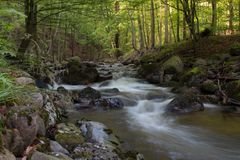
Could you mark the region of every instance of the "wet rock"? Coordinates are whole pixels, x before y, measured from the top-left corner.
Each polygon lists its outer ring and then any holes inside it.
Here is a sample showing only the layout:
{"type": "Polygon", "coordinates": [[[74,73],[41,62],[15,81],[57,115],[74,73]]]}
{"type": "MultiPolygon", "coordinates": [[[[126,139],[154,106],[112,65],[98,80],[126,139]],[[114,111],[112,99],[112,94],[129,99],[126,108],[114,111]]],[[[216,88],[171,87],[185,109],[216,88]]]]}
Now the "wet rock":
{"type": "Polygon", "coordinates": [[[35,84],[35,82],[32,78],[26,77],[18,77],[20,78],[16,78],[16,83],[20,85],[28,85],[35,84]]]}
{"type": "Polygon", "coordinates": [[[104,99],[100,99],[93,101],[90,102],[90,105],[95,107],[105,109],[103,110],[116,109],[120,109],[124,107],[124,103],[120,100],[122,99],[116,98],[106,98],[104,99]]]}
{"type": "Polygon", "coordinates": [[[103,144],[101,145],[106,146],[109,148],[113,150],[118,148],[119,146],[120,148],[120,142],[118,138],[113,134],[111,130],[107,128],[104,124],[98,122],[90,121],[86,121],[82,120],[77,122],[77,126],[79,126],[81,130],[87,141],[92,143],[103,144]]]}
{"type": "Polygon", "coordinates": [[[69,155],[70,154],[69,151],[68,151],[59,144],[58,142],[54,141],[50,141],[50,148],[52,152],[57,152],[62,153],[66,155],[69,155]]]}
{"type": "Polygon", "coordinates": [[[179,95],[167,105],[166,109],[167,113],[180,114],[185,114],[199,111],[203,111],[204,110],[204,106],[199,97],[198,96],[198,92],[193,89],[190,89],[179,95]]]}
{"type": "Polygon", "coordinates": [[[78,93],[79,98],[92,99],[97,99],[101,98],[101,93],[98,91],[90,87],[86,87],[88,88],[85,88],[78,93]]]}
{"type": "Polygon", "coordinates": [[[117,88],[113,88],[111,89],[107,89],[101,90],[101,92],[107,95],[111,95],[120,93],[119,89],[117,88]]]}
{"type": "Polygon", "coordinates": [[[62,83],[72,84],[73,85],[86,84],[90,83],[95,82],[98,80],[99,75],[97,70],[94,65],[90,65],[89,63],[81,63],[79,58],[78,57],[74,57],[70,59],[67,65],[67,72],[63,73],[62,72],[59,76],[62,81],[62,83]]]}
{"type": "Polygon", "coordinates": [[[69,151],[71,151],[79,145],[83,144],[85,140],[80,129],[73,124],[69,123],[63,124],[65,123],[62,123],[57,125],[57,129],[55,137],[56,141],[69,151]]]}
{"type": "Polygon", "coordinates": [[[9,150],[5,149],[4,150],[0,152],[0,160],[16,160],[16,158],[9,150]]]}
{"type": "Polygon", "coordinates": [[[57,88],[57,92],[61,93],[62,94],[67,94],[68,92],[68,90],[61,86],[57,88]]]}

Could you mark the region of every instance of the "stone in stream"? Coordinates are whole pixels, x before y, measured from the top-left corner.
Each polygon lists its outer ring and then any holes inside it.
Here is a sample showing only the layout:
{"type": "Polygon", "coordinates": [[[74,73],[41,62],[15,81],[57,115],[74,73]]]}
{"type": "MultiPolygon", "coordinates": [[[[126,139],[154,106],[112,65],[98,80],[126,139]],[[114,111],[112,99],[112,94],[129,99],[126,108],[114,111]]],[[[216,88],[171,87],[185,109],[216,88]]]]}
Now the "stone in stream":
{"type": "Polygon", "coordinates": [[[98,81],[99,75],[95,65],[88,63],[81,63],[79,57],[74,57],[70,59],[67,65],[67,71],[60,74],[57,76],[61,79],[62,83],[64,83],[74,85],[87,84],[98,81]]]}
{"type": "MultiPolygon", "coordinates": [[[[73,94],[73,99],[76,103],[75,107],[80,110],[83,109],[99,109],[103,110],[116,109],[120,109],[124,107],[124,103],[118,98],[102,98],[102,96],[100,92],[90,87],[87,87],[80,91],[74,91],[73,94]]],[[[117,88],[110,91],[118,92],[117,88]]]]}
{"type": "Polygon", "coordinates": [[[2,151],[1,150],[0,156],[0,160],[16,160],[16,158],[9,150],[5,149],[2,151]]]}
{"type": "Polygon", "coordinates": [[[167,113],[176,114],[185,114],[199,111],[203,111],[204,110],[204,106],[203,104],[197,95],[198,93],[194,89],[190,89],[179,95],[168,104],[166,108],[167,113]]]}

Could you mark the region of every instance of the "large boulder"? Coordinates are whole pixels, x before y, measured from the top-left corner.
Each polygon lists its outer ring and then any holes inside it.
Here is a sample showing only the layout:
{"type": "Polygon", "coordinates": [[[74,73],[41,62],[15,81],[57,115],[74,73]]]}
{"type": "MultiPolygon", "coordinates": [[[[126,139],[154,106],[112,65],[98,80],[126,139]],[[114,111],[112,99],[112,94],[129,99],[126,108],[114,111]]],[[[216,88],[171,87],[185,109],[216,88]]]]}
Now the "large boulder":
{"type": "Polygon", "coordinates": [[[24,143],[22,138],[18,130],[16,129],[6,129],[2,136],[3,142],[4,147],[14,154],[15,155],[21,155],[24,151],[24,143]]]}
{"type": "Polygon", "coordinates": [[[36,138],[36,136],[44,136],[46,131],[45,125],[43,120],[40,116],[39,114],[34,107],[28,106],[14,106],[16,107],[12,107],[8,112],[6,120],[6,124],[7,128],[11,129],[15,129],[19,131],[19,134],[22,140],[23,144],[23,148],[25,148],[33,143],[33,142],[36,138]]]}
{"type": "Polygon", "coordinates": [[[63,83],[75,85],[83,84],[87,84],[98,81],[98,79],[99,75],[97,70],[94,65],[90,65],[86,63],[81,63],[79,58],[77,57],[73,57],[75,58],[70,59],[67,65],[67,71],[63,73],[61,73],[60,78],[62,82],[63,83]]]}
{"type": "Polygon", "coordinates": [[[166,108],[167,113],[174,114],[185,114],[199,111],[203,111],[204,110],[204,106],[199,97],[198,96],[198,92],[194,89],[190,89],[179,95],[168,104],[166,108]]]}
{"type": "Polygon", "coordinates": [[[188,70],[184,73],[183,74],[180,78],[180,81],[184,84],[188,86],[198,86],[203,83],[206,79],[207,78],[207,74],[206,70],[200,67],[194,67],[188,70]]]}
{"type": "Polygon", "coordinates": [[[163,65],[164,73],[171,74],[181,73],[183,70],[184,66],[182,61],[180,57],[178,56],[172,56],[172,57],[168,59],[168,60],[163,63],[163,65]]]}

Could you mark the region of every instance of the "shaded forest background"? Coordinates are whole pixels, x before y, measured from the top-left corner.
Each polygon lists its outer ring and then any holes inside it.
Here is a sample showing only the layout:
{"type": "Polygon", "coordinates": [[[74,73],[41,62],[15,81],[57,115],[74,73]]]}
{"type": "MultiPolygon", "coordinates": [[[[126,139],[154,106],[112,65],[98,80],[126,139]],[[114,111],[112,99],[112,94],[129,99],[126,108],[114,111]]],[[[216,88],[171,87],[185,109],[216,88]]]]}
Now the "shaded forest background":
{"type": "Polygon", "coordinates": [[[167,45],[183,43],[188,40],[198,41],[201,36],[218,35],[231,35],[240,33],[240,0],[121,0],[54,0],[1,0],[0,17],[0,50],[2,54],[10,53],[23,60],[61,62],[65,59],[72,56],[79,56],[85,60],[91,60],[112,59],[126,57],[134,53],[141,55],[151,50],[160,48],[167,45]]]}

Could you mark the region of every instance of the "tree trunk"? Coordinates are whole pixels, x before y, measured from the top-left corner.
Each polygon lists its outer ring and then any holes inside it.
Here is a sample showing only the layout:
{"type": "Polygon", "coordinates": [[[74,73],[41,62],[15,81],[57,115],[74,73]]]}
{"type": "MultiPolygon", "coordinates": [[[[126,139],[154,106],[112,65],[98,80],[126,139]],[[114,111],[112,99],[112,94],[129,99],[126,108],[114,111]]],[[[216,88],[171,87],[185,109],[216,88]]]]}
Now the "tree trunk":
{"type": "Polygon", "coordinates": [[[176,0],[177,10],[177,23],[176,34],[177,38],[176,36],[178,43],[180,40],[180,17],[179,4],[179,0],[176,0]]]}
{"type": "Polygon", "coordinates": [[[140,14],[138,14],[138,20],[139,34],[139,42],[140,50],[142,51],[143,50],[145,46],[144,45],[143,31],[143,29],[141,19],[140,14]]]}
{"type": "MultiPolygon", "coordinates": [[[[115,35],[115,41],[114,39],[115,45],[115,50],[116,48],[115,54],[117,58],[120,56],[120,32],[118,28],[117,29],[117,33],[115,35]]],[[[120,10],[120,3],[121,2],[117,1],[115,3],[115,9],[116,15],[120,10]]]]}
{"type": "Polygon", "coordinates": [[[25,0],[24,3],[24,12],[26,16],[25,21],[25,36],[21,42],[21,43],[18,49],[17,56],[20,60],[24,60],[25,54],[29,46],[32,39],[36,41],[37,37],[37,4],[35,4],[34,0],[25,0]]]}
{"type": "Polygon", "coordinates": [[[234,13],[233,0],[229,0],[229,28],[230,34],[234,34],[234,30],[233,23],[234,13]]]}
{"type": "Polygon", "coordinates": [[[169,8],[168,10],[168,3],[167,5],[168,1],[169,0],[165,0],[164,9],[164,13],[165,17],[164,21],[165,31],[165,44],[169,43],[169,37],[168,39],[169,35],[168,22],[168,17],[169,11],[168,13],[169,8]]]}
{"type": "Polygon", "coordinates": [[[151,47],[152,49],[155,48],[155,14],[154,9],[155,9],[154,5],[154,1],[152,0],[151,1],[151,47]]]}
{"type": "Polygon", "coordinates": [[[186,25],[186,20],[184,15],[183,18],[183,40],[186,40],[187,38],[186,25]]]}
{"type": "Polygon", "coordinates": [[[216,0],[212,0],[212,21],[211,26],[213,35],[217,34],[216,33],[217,25],[217,4],[216,0]]]}

